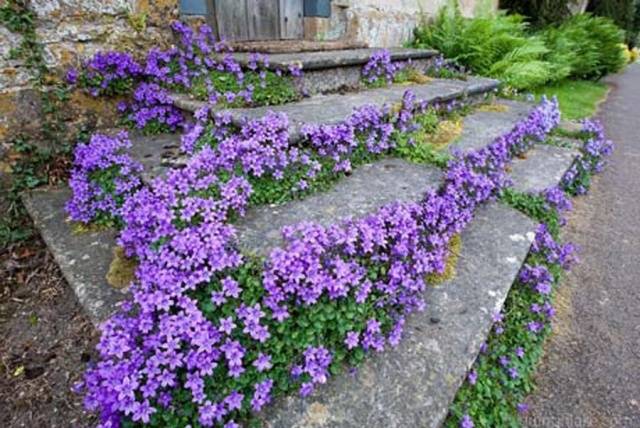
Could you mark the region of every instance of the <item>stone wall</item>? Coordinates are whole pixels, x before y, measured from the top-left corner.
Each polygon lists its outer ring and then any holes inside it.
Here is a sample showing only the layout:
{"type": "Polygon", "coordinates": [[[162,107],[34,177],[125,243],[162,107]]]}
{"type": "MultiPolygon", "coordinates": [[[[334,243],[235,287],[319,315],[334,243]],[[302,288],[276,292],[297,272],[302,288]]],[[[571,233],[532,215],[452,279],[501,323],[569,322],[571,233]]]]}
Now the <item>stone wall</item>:
{"type": "MultiPolygon", "coordinates": [[[[152,45],[168,45],[171,35],[169,23],[179,17],[179,0],[29,0],[30,7],[36,16],[37,35],[44,48],[44,57],[50,69],[60,78],[69,66],[78,64],[98,51],[114,49],[142,52],[152,45]]],[[[413,29],[424,17],[433,16],[447,0],[333,0],[331,17],[316,38],[329,39],[346,39],[366,43],[371,46],[399,46],[410,39],[413,29]]],[[[21,59],[10,59],[11,52],[19,47],[23,38],[0,25],[0,144],[16,134],[35,134],[40,124],[38,120],[41,116],[40,94],[33,89],[30,70],[21,59]]],[[[93,99],[81,93],[74,93],[66,115],[71,122],[85,122],[102,127],[112,124],[114,110],[108,101],[93,99]]],[[[487,0],[460,0],[461,8],[466,15],[471,15],[477,4],[487,0]]],[[[0,5],[10,1],[0,0],[0,5]]]]}
{"type": "MultiPolygon", "coordinates": [[[[372,47],[385,47],[400,46],[412,38],[413,30],[422,20],[432,18],[437,14],[441,7],[446,4],[449,0],[332,0],[332,15],[328,31],[318,38],[333,39],[345,37],[354,41],[363,42],[372,47]]],[[[497,9],[498,0],[458,0],[462,13],[466,16],[473,16],[479,8],[497,9]]]]}
{"type": "MultiPolygon", "coordinates": [[[[29,4],[36,17],[37,36],[44,49],[44,59],[52,72],[51,81],[62,78],[66,69],[102,50],[116,49],[135,51],[146,49],[153,44],[166,45],[171,34],[168,25],[178,14],[178,0],[31,0],[29,4]]],[[[41,114],[40,95],[34,88],[31,79],[33,73],[22,59],[11,59],[11,52],[20,46],[22,39],[20,34],[11,33],[8,29],[0,25],[0,143],[17,134],[37,134],[41,114]]],[[[64,115],[72,122],[87,121],[99,126],[109,126],[114,118],[112,106],[103,100],[97,100],[80,93],[74,93],[64,115]]],[[[0,0],[1,5],[9,0],[0,0]]]]}

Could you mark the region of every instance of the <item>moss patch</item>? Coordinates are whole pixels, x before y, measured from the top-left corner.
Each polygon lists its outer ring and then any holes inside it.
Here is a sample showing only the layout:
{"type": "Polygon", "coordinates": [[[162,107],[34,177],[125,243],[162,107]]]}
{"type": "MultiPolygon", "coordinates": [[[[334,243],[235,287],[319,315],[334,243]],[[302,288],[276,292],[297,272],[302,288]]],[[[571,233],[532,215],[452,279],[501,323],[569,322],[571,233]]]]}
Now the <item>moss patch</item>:
{"type": "Polygon", "coordinates": [[[108,283],[113,287],[119,289],[126,288],[135,278],[135,272],[138,265],[135,259],[127,258],[122,247],[115,247],[113,250],[113,255],[114,257],[106,277],[108,283]]]}
{"type": "Polygon", "coordinates": [[[492,102],[491,103],[483,104],[477,107],[477,111],[484,112],[499,112],[501,113],[510,111],[509,110],[509,106],[503,104],[492,102]]]}
{"type": "Polygon", "coordinates": [[[441,273],[434,273],[427,276],[427,282],[435,286],[439,285],[447,281],[454,279],[456,275],[456,267],[461,252],[462,242],[460,235],[454,235],[449,242],[448,254],[449,253],[447,258],[444,271],[441,273]]]}
{"type": "Polygon", "coordinates": [[[73,234],[76,235],[99,232],[104,231],[110,229],[108,226],[94,223],[86,224],[79,222],[71,222],[71,229],[73,234]]]}
{"type": "Polygon", "coordinates": [[[437,129],[433,134],[426,134],[425,142],[433,145],[436,149],[441,150],[445,148],[462,134],[463,129],[462,120],[460,119],[447,119],[439,122],[437,129]]]}

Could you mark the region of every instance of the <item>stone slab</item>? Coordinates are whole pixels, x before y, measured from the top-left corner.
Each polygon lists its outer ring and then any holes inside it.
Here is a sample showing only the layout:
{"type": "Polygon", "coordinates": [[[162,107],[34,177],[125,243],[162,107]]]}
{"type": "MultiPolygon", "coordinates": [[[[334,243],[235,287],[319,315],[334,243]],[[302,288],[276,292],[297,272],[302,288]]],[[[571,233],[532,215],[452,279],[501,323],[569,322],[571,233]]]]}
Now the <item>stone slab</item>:
{"type": "Polygon", "coordinates": [[[184,164],[187,159],[180,152],[180,134],[141,135],[140,133],[130,132],[130,140],[132,144],[131,154],[132,158],[136,160],[144,166],[143,177],[144,181],[149,181],[154,178],[163,175],[170,167],[177,167],[184,164]]]}
{"type": "MultiPolygon", "coordinates": [[[[301,67],[303,71],[333,68],[356,65],[363,65],[367,63],[371,57],[373,53],[380,50],[375,48],[362,48],[358,49],[347,49],[284,53],[276,53],[268,55],[269,63],[269,67],[273,69],[278,68],[285,69],[290,65],[297,65],[301,67]]],[[[431,58],[437,55],[437,51],[429,49],[401,48],[388,48],[392,61],[402,61],[431,58]]],[[[242,66],[248,64],[249,53],[235,53],[234,56],[242,66]]]]}
{"type": "MultiPolygon", "coordinates": [[[[299,102],[276,106],[242,109],[231,109],[227,110],[237,122],[243,118],[257,119],[262,117],[270,111],[285,113],[289,119],[291,136],[295,139],[299,138],[300,128],[305,124],[333,124],[343,121],[357,108],[366,105],[374,105],[378,106],[389,105],[401,102],[404,94],[407,90],[413,91],[419,101],[439,102],[487,93],[498,87],[498,81],[491,79],[475,77],[470,77],[466,80],[446,79],[435,79],[428,84],[396,85],[353,93],[324,95],[318,95],[307,98],[299,102]]],[[[194,100],[182,95],[174,95],[174,101],[179,108],[194,112],[204,105],[204,102],[194,100]]]]}
{"type": "Polygon", "coordinates": [[[506,107],[507,111],[477,111],[463,118],[463,130],[461,136],[449,145],[450,152],[458,151],[465,152],[480,149],[490,144],[497,138],[511,131],[519,121],[526,117],[535,107],[535,105],[523,102],[507,100],[498,100],[495,104],[506,107]]]}
{"type": "Polygon", "coordinates": [[[366,48],[366,43],[350,40],[330,40],[324,41],[292,39],[287,40],[272,40],[250,41],[229,41],[228,44],[237,52],[258,52],[272,54],[281,53],[304,52],[366,48]]]}
{"type": "Polygon", "coordinates": [[[244,250],[266,256],[271,249],[282,245],[281,231],[284,226],[293,225],[303,222],[312,222],[329,225],[348,217],[357,218],[373,212],[384,205],[397,201],[418,201],[427,189],[439,186],[441,182],[442,172],[434,167],[409,163],[400,159],[389,158],[359,167],[349,176],[340,180],[328,191],[315,194],[303,199],[277,206],[264,206],[250,209],[245,216],[237,222],[239,246],[244,250]]]}
{"type": "Polygon", "coordinates": [[[479,209],[475,219],[462,234],[462,251],[456,270],[456,278],[426,292],[427,308],[425,312],[412,314],[407,320],[405,336],[398,347],[370,357],[353,375],[345,374],[333,377],[313,395],[305,399],[295,396],[281,399],[263,415],[266,426],[282,428],[289,427],[393,428],[416,427],[439,427],[444,420],[450,405],[479,352],[480,346],[486,339],[492,325],[492,314],[500,311],[519,270],[528,253],[536,225],[526,216],[505,206],[494,203],[479,209]]]}
{"type": "Polygon", "coordinates": [[[572,165],[578,155],[578,150],[560,147],[545,144],[538,144],[526,154],[526,158],[522,159],[516,158],[513,163],[511,168],[510,175],[515,190],[526,193],[539,193],[550,187],[559,185],[564,174],[572,165]]]}
{"type": "Polygon", "coordinates": [[[23,194],[22,199],[30,215],[60,268],[65,278],[74,291],[79,301],[95,326],[107,319],[114,310],[116,304],[126,296],[126,292],[109,286],[105,278],[112,260],[116,237],[116,231],[110,230],[75,234],[64,210],[65,203],[71,196],[71,191],[67,188],[46,188],[23,194]]]}

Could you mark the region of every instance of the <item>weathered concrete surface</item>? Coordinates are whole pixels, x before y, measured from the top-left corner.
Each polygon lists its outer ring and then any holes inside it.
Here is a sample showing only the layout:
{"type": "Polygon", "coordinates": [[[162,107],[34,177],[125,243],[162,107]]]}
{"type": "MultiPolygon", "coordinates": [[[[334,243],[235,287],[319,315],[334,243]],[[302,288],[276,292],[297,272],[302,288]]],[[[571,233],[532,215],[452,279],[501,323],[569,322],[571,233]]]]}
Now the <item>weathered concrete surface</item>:
{"type": "MultiPolygon", "coordinates": [[[[485,94],[498,87],[497,80],[477,77],[469,77],[466,81],[450,79],[435,79],[430,83],[422,85],[396,85],[388,87],[347,94],[317,95],[296,103],[249,109],[233,109],[227,110],[238,121],[244,118],[253,119],[263,117],[268,111],[281,112],[288,115],[292,138],[298,138],[300,129],[305,124],[330,124],[339,122],[351,115],[354,109],[366,105],[390,105],[401,102],[404,94],[407,90],[413,91],[418,100],[436,102],[485,94]]],[[[174,99],[177,106],[185,110],[193,112],[204,106],[204,102],[194,100],[182,95],[174,95],[174,99]]]]}
{"type": "Polygon", "coordinates": [[[574,149],[570,149],[543,144],[537,144],[534,148],[529,151],[524,159],[516,158],[513,163],[509,174],[515,190],[526,193],[538,193],[553,186],[559,185],[563,176],[572,165],[578,155],[578,151],[574,149]]]}
{"type": "Polygon", "coordinates": [[[463,118],[463,131],[460,137],[449,145],[449,152],[457,151],[466,152],[483,148],[490,144],[497,138],[511,131],[517,123],[527,116],[535,107],[533,104],[523,102],[507,100],[499,100],[495,102],[496,106],[506,106],[506,111],[477,111],[463,118]]]}
{"type": "Polygon", "coordinates": [[[640,276],[640,189],[638,175],[640,156],[637,126],[637,107],[640,103],[640,64],[629,66],[623,74],[607,79],[613,89],[598,115],[605,125],[607,134],[617,146],[603,175],[596,178],[589,194],[574,201],[574,213],[570,218],[564,238],[579,245],[581,263],[575,266],[560,288],[558,299],[558,315],[554,326],[555,332],[547,344],[545,355],[537,377],[538,390],[528,401],[532,408],[524,417],[523,424],[530,427],[638,428],[640,424],[640,289],[638,285],[640,276]]]}
{"type": "Polygon", "coordinates": [[[181,143],[179,134],[164,134],[147,136],[131,132],[130,137],[132,144],[131,154],[133,158],[142,164],[144,168],[143,175],[143,180],[148,181],[163,174],[172,167],[178,167],[182,165],[186,162],[186,157],[180,153],[180,147],[181,143]]]}
{"type": "MultiPolygon", "coordinates": [[[[302,76],[296,79],[296,86],[303,93],[308,95],[349,90],[353,91],[365,88],[362,83],[362,68],[369,60],[371,56],[377,49],[358,48],[360,49],[348,49],[310,52],[278,53],[269,55],[269,67],[273,69],[286,69],[291,65],[299,66],[303,71],[302,76]]],[[[392,48],[390,52],[392,61],[404,61],[411,60],[415,69],[426,70],[431,62],[431,58],[437,55],[437,51],[426,49],[392,48]]],[[[241,64],[246,65],[249,57],[249,53],[237,53],[233,55],[241,64]]]]}
{"type": "MultiPolygon", "coordinates": [[[[362,66],[368,62],[372,54],[380,49],[366,48],[350,49],[310,52],[278,53],[269,55],[269,67],[273,69],[279,68],[284,70],[290,65],[296,65],[302,68],[303,72],[310,70],[326,69],[347,66],[358,65],[362,66]]],[[[421,59],[427,59],[437,55],[437,51],[429,49],[399,48],[391,48],[387,50],[390,52],[392,61],[403,61],[421,59]]],[[[237,53],[233,55],[241,64],[246,65],[248,61],[249,54],[245,53],[237,53]]]]}
{"type": "Polygon", "coordinates": [[[112,259],[112,252],[115,245],[116,232],[107,230],[98,232],[74,233],[65,213],[64,205],[71,195],[70,189],[47,188],[24,194],[23,201],[41,235],[49,248],[67,281],[74,291],[80,303],[84,307],[92,322],[96,325],[105,320],[114,311],[116,303],[123,299],[126,294],[109,286],[105,277],[112,259]]]}
{"type": "Polygon", "coordinates": [[[427,189],[439,186],[442,173],[437,168],[409,163],[399,159],[385,159],[374,163],[358,167],[350,176],[340,180],[328,191],[315,194],[301,200],[295,201],[279,206],[266,206],[250,209],[244,218],[240,219],[237,224],[240,248],[266,256],[270,250],[282,244],[281,231],[284,226],[293,225],[303,222],[312,222],[329,225],[347,217],[357,218],[373,212],[384,205],[397,201],[418,201],[427,189]]]}
{"type": "Polygon", "coordinates": [[[446,416],[449,406],[478,353],[481,344],[486,338],[492,324],[491,315],[500,311],[509,290],[527,254],[534,236],[535,224],[525,216],[503,205],[491,204],[480,209],[476,218],[462,234],[462,253],[458,263],[456,278],[428,291],[425,296],[428,306],[426,312],[413,314],[408,319],[405,335],[398,348],[370,357],[353,376],[346,374],[334,377],[314,395],[306,399],[291,397],[281,400],[265,414],[266,425],[272,427],[358,427],[381,428],[438,427],[446,416]]]}

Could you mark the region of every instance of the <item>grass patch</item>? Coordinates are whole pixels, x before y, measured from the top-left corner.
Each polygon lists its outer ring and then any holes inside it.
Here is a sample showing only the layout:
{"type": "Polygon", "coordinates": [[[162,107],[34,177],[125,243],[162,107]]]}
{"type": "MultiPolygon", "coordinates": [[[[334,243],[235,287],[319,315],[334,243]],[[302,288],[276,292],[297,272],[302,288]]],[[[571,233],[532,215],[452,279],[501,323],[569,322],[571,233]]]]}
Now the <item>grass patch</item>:
{"type": "Polygon", "coordinates": [[[539,101],[542,95],[549,97],[556,95],[559,101],[560,108],[563,118],[573,120],[590,117],[594,115],[599,104],[606,99],[608,91],[608,87],[603,83],[584,80],[565,80],[555,84],[546,86],[533,90],[536,100],[539,101]]]}

